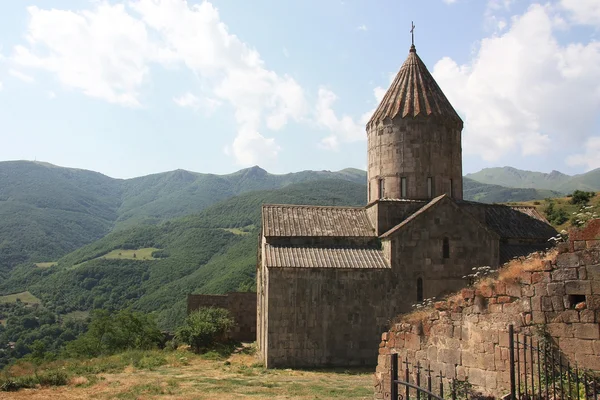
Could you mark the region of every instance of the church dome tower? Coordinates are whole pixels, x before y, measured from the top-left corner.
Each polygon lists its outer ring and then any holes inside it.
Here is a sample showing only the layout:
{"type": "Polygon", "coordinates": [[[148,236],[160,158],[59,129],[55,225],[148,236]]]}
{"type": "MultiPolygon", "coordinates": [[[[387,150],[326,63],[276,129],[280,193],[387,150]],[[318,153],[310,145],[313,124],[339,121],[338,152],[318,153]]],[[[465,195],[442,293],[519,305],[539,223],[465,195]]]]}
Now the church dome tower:
{"type": "Polygon", "coordinates": [[[446,194],[455,199],[463,199],[461,134],[463,122],[446,97],[418,55],[413,43],[408,56],[366,127],[368,139],[368,203],[381,199],[408,199],[423,200],[446,194]]]}

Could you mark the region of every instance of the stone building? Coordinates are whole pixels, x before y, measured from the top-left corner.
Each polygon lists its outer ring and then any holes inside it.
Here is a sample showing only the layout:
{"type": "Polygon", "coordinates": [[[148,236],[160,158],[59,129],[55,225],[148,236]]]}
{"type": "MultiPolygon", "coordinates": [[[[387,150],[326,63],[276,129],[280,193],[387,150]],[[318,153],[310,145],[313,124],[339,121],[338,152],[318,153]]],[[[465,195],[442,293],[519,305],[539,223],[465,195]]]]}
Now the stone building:
{"type": "Polygon", "coordinates": [[[534,208],[491,205],[463,201],[461,133],[463,122],[419,57],[413,44],[406,60],[366,127],[368,142],[368,204],[364,207],[322,207],[295,205],[264,205],[262,211],[262,230],[257,269],[257,340],[261,355],[267,367],[294,367],[376,365],[381,333],[389,328],[390,321],[399,314],[409,311],[414,303],[458,290],[466,284],[464,277],[475,266],[497,266],[510,258],[544,248],[555,231],[534,208]]]}

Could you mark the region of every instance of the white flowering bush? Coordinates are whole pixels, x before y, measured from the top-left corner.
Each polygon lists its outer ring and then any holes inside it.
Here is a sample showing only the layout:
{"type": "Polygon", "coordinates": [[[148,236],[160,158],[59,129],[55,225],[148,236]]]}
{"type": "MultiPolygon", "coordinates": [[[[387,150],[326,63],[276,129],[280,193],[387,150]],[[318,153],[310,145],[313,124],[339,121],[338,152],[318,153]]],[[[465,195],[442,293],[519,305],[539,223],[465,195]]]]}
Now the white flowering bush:
{"type": "Polygon", "coordinates": [[[477,281],[497,271],[496,269],[493,269],[489,266],[481,266],[479,267],[473,267],[471,273],[464,276],[462,278],[468,280],[470,285],[472,285],[477,281]]]}
{"type": "Polygon", "coordinates": [[[573,216],[571,219],[571,225],[578,227],[583,227],[587,222],[591,220],[599,217],[598,212],[598,206],[587,205],[583,205],[578,212],[573,212],[573,216]]]}
{"type": "Polygon", "coordinates": [[[434,305],[436,298],[434,297],[430,297],[432,298],[427,298],[420,302],[416,303],[412,305],[412,308],[416,310],[427,308],[433,306],[433,303],[434,305]]]}
{"type": "Polygon", "coordinates": [[[548,241],[553,243],[554,244],[562,243],[563,242],[567,242],[568,238],[568,232],[565,230],[560,230],[562,231],[555,236],[548,239],[548,241]]]}

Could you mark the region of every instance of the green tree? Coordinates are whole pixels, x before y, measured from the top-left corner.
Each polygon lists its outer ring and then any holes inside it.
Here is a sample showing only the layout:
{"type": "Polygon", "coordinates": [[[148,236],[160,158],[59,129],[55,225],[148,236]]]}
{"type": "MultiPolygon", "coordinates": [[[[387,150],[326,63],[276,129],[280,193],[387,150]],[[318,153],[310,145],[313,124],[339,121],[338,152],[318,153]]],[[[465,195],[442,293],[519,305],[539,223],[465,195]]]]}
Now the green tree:
{"type": "Polygon", "coordinates": [[[112,314],[105,310],[98,310],[93,313],[91,322],[87,332],[68,344],[66,348],[66,354],[77,357],[86,357],[113,354],[121,351],[135,349],[150,349],[158,346],[162,340],[162,335],[155,322],[150,316],[128,310],[124,310],[112,314]]]}
{"type": "Polygon", "coordinates": [[[227,334],[234,325],[234,321],[227,309],[209,307],[211,308],[202,308],[192,313],[187,317],[183,326],[179,328],[176,335],[179,340],[191,346],[194,352],[198,353],[218,343],[224,343],[227,339],[227,334]]]}
{"type": "Polygon", "coordinates": [[[591,198],[595,196],[595,192],[587,192],[579,190],[575,190],[572,195],[570,200],[571,204],[577,204],[584,205],[588,203],[591,198]]]}

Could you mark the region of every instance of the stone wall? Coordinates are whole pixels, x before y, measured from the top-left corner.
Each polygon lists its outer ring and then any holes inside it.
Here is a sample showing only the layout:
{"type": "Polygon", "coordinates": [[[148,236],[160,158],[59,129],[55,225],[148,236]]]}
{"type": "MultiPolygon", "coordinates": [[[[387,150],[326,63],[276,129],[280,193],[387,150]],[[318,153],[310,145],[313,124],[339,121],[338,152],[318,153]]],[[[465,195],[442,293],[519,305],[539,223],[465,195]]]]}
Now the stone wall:
{"type": "Polygon", "coordinates": [[[187,310],[188,314],[203,307],[215,307],[227,309],[231,314],[236,324],[231,333],[232,338],[239,341],[252,342],[256,340],[257,306],[257,297],[255,292],[231,292],[225,295],[213,295],[189,294],[187,301],[187,310]]]}
{"type": "Polygon", "coordinates": [[[384,240],[384,251],[392,262],[394,274],[398,276],[399,287],[396,291],[402,299],[401,312],[410,312],[412,304],[417,303],[417,279],[423,279],[423,298],[440,297],[465,287],[467,283],[463,277],[470,272],[473,265],[498,265],[499,242],[497,235],[487,229],[468,213],[463,211],[449,198],[443,198],[424,214],[416,218],[397,232],[388,236],[389,244],[384,240]],[[444,259],[443,246],[444,238],[448,238],[449,257],[444,259]]]}
{"type": "Polygon", "coordinates": [[[432,117],[418,117],[412,118],[397,118],[392,121],[371,126],[367,129],[368,147],[368,203],[379,198],[378,179],[384,179],[384,198],[402,198],[400,188],[401,177],[406,177],[407,193],[405,197],[411,199],[428,199],[445,193],[456,199],[463,199],[461,134],[462,126],[432,117]],[[433,178],[433,196],[428,196],[427,177],[433,178]]]}
{"type": "Polygon", "coordinates": [[[262,301],[268,301],[268,312],[263,320],[260,348],[266,367],[294,367],[375,365],[377,361],[377,350],[381,332],[388,324],[397,300],[382,302],[382,298],[395,298],[391,292],[393,278],[389,269],[279,268],[269,268],[267,273],[260,276],[268,281],[261,289],[268,291],[268,296],[262,301]]]}
{"type": "Polygon", "coordinates": [[[509,384],[508,361],[508,325],[513,324],[516,332],[536,333],[541,329],[551,336],[565,356],[582,367],[600,371],[600,221],[593,221],[586,231],[572,232],[570,243],[564,243],[550,253],[513,261],[504,267],[496,280],[485,279],[474,287],[464,289],[447,300],[436,303],[433,308],[407,315],[397,321],[390,330],[382,335],[375,379],[375,397],[382,400],[389,391],[390,354],[395,353],[426,365],[437,371],[441,370],[448,378],[467,379],[478,389],[487,394],[500,395],[507,393],[509,384]]]}

